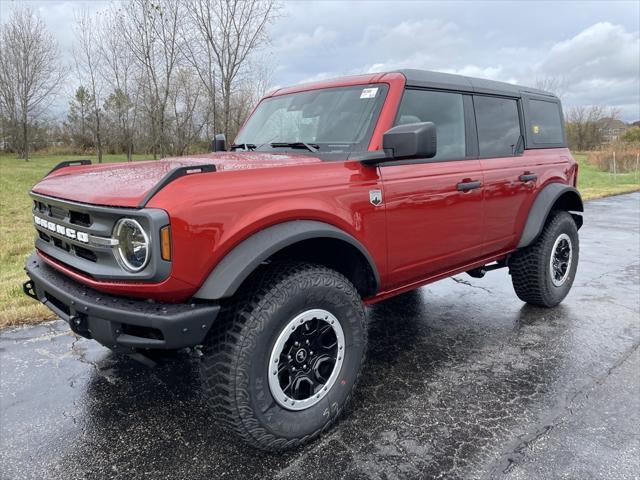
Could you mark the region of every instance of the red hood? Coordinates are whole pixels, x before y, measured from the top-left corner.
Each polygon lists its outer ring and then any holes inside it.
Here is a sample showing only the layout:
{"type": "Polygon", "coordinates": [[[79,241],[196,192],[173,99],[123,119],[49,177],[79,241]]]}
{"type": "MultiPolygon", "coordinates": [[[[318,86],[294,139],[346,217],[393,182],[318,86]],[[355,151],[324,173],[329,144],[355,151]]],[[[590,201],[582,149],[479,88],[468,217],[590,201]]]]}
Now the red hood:
{"type": "Polygon", "coordinates": [[[33,192],[45,195],[83,203],[125,207],[134,207],[139,205],[146,195],[168,172],[177,167],[215,163],[216,172],[251,169],[270,168],[321,162],[318,158],[312,156],[249,152],[235,153],[227,152],[186,157],[167,158],[162,160],[125,163],[116,163],[69,167],[53,172],[34,186],[33,192]]]}

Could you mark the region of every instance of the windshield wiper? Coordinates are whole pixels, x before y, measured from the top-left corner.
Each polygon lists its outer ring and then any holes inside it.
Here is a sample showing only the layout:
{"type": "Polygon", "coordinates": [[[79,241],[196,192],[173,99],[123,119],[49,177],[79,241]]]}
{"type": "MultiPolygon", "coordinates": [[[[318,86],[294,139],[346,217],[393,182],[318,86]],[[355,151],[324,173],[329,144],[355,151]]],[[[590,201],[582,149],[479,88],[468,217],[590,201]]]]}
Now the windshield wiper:
{"type": "Polygon", "coordinates": [[[246,151],[251,151],[256,149],[256,145],[255,144],[247,143],[243,143],[239,144],[233,144],[230,146],[230,150],[233,151],[240,148],[246,151]]]}
{"type": "Polygon", "coordinates": [[[317,152],[320,147],[316,144],[312,144],[304,142],[277,142],[273,143],[270,143],[270,146],[276,148],[281,148],[285,147],[297,149],[295,148],[305,148],[312,152],[317,152]]]}

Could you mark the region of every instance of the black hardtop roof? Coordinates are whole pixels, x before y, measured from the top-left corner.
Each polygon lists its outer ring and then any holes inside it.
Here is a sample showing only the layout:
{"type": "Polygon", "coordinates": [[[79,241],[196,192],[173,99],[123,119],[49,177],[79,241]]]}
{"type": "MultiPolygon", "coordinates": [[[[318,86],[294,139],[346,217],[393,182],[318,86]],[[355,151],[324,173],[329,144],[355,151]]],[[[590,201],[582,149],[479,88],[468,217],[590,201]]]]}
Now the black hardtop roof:
{"type": "Polygon", "coordinates": [[[479,93],[520,97],[524,94],[531,94],[549,97],[556,99],[555,95],[546,91],[534,88],[521,86],[508,83],[453,74],[432,71],[413,69],[401,69],[394,71],[404,75],[406,79],[406,85],[409,86],[440,89],[465,91],[479,93]]]}

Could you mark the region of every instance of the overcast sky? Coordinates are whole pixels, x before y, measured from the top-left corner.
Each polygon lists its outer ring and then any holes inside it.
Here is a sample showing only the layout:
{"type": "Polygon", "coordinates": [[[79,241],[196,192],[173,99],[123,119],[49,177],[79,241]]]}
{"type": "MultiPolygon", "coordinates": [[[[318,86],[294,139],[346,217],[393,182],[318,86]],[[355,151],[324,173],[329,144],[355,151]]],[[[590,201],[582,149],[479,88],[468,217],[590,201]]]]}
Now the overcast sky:
{"type": "MultiPolygon", "coordinates": [[[[554,77],[562,78],[565,85],[561,94],[566,105],[605,105],[619,108],[625,121],[640,120],[640,1],[624,1],[594,1],[572,2],[537,1],[491,2],[363,1],[285,2],[279,19],[270,27],[272,42],[265,54],[274,64],[273,84],[278,86],[354,73],[390,70],[404,67],[436,70],[533,85],[537,78],[554,77]]],[[[39,9],[69,60],[72,37],[71,26],[74,11],[85,5],[95,10],[106,7],[106,2],[98,1],[89,2],[48,0],[28,2],[39,9]]],[[[12,1],[0,0],[0,17],[5,18],[12,1]]]]}

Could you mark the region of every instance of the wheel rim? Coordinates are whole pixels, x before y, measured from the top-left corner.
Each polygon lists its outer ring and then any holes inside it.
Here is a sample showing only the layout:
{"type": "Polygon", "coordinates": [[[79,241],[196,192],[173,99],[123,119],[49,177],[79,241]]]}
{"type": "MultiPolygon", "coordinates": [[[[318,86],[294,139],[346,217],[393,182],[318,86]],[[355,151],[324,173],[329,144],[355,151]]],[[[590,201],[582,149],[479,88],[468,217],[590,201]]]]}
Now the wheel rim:
{"type": "Polygon", "coordinates": [[[312,406],[321,401],[335,383],[343,363],[345,343],[343,330],[337,318],[328,311],[320,309],[312,309],[299,314],[288,323],[282,331],[276,341],[270,356],[269,385],[272,394],[277,403],[288,410],[303,410],[312,406]]]}
{"type": "Polygon", "coordinates": [[[550,261],[550,274],[552,282],[556,287],[562,286],[567,280],[571,268],[572,258],[572,243],[570,237],[566,234],[562,233],[555,241],[552,249],[550,261]]]}

